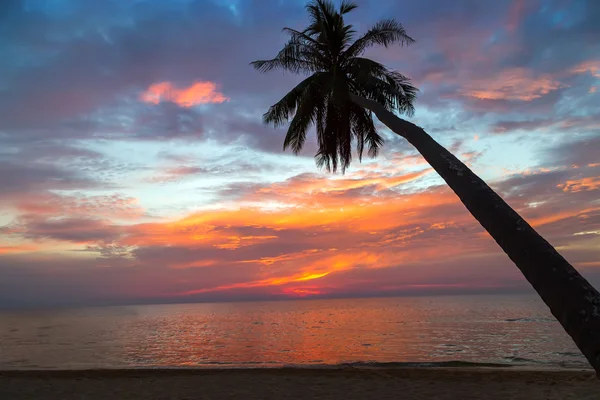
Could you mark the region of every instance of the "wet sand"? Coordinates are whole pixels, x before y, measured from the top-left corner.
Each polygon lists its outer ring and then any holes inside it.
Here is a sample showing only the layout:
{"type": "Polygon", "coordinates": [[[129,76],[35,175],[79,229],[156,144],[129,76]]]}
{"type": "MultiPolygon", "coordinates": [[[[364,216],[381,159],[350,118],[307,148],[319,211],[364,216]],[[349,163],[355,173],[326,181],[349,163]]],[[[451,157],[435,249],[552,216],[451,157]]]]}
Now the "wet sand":
{"type": "Polygon", "coordinates": [[[57,400],[75,399],[100,400],[158,399],[162,400],[229,399],[405,399],[499,399],[529,400],[570,399],[600,399],[600,382],[591,371],[542,371],[499,369],[461,368],[408,368],[386,369],[343,368],[339,369],[266,369],[244,370],[103,370],[81,371],[0,371],[0,399],[7,400],[34,399],[57,400]]]}

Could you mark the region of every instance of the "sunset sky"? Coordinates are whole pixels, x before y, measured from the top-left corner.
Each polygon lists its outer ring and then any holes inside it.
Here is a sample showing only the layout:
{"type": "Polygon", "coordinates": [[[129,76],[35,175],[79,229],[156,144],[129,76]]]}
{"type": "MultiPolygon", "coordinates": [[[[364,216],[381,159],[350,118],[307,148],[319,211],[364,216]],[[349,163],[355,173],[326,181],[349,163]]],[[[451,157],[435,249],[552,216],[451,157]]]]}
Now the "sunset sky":
{"type": "MultiPolygon", "coordinates": [[[[261,115],[302,77],[280,73],[261,75],[248,66],[251,60],[272,58],[286,40],[280,28],[305,26],[304,0],[2,0],[0,8],[0,307],[295,298],[317,296],[351,296],[532,291],[516,267],[476,222],[438,176],[404,140],[379,127],[387,142],[378,158],[354,162],[345,175],[329,175],[315,166],[316,142],[311,136],[299,157],[282,151],[284,130],[262,125],[261,115]]],[[[412,121],[422,126],[491,185],[596,286],[600,284],[600,0],[419,0],[356,0],[360,7],[347,17],[361,33],[380,18],[396,17],[417,41],[412,47],[375,48],[367,55],[410,77],[421,90],[412,121]]]]}

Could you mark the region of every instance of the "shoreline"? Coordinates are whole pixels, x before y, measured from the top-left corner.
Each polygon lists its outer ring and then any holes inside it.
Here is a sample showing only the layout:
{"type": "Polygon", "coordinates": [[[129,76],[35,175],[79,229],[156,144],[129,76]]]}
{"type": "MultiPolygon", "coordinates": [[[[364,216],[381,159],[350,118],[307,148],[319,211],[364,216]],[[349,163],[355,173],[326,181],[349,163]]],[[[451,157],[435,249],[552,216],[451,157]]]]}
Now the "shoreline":
{"type": "Polygon", "coordinates": [[[218,366],[202,367],[195,366],[191,367],[182,366],[168,367],[128,367],[102,368],[38,369],[0,369],[0,379],[7,377],[31,377],[40,376],[52,378],[57,377],[76,377],[80,376],[101,377],[122,377],[142,375],[161,375],[168,376],[173,375],[190,376],[201,375],[249,373],[254,374],[309,374],[316,373],[333,374],[342,372],[371,373],[425,373],[429,371],[436,372],[476,373],[521,374],[539,374],[558,375],[562,374],[589,375],[594,375],[595,371],[591,368],[570,367],[566,368],[554,367],[482,365],[471,366],[377,366],[363,365],[359,366],[349,365],[316,366],[304,366],[245,367],[218,366]]]}
{"type": "Polygon", "coordinates": [[[210,368],[175,368],[68,370],[22,370],[0,371],[0,398],[57,400],[68,399],[104,400],[110,397],[121,400],[138,399],[215,399],[232,398],[255,399],[324,399],[337,400],[373,398],[382,399],[475,399],[502,400],[507,399],[548,400],[574,398],[581,400],[597,399],[600,392],[600,381],[592,370],[541,370],[479,367],[377,368],[348,367],[342,368],[244,368],[240,369],[210,368]]]}
{"type": "Polygon", "coordinates": [[[99,378],[164,377],[180,376],[184,377],[226,375],[271,375],[275,376],[288,375],[309,376],[318,374],[323,376],[352,375],[368,375],[415,376],[456,376],[473,374],[482,376],[491,375],[508,378],[534,376],[558,377],[563,376],[592,378],[597,379],[600,386],[600,379],[596,378],[595,371],[591,368],[567,368],[563,369],[526,367],[492,367],[488,366],[466,367],[462,366],[450,367],[365,367],[361,366],[303,367],[290,366],[290,367],[244,368],[233,368],[229,367],[217,368],[180,367],[112,368],[82,369],[58,369],[0,370],[0,380],[7,378],[42,378],[46,379],[99,378]]]}
{"type": "Polygon", "coordinates": [[[35,373],[54,372],[65,373],[69,372],[134,371],[237,371],[310,370],[398,370],[413,369],[417,370],[448,369],[455,370],[459,369],[472,370],[521,371],[555,372],[566,371],[595,372],[588,364],[576,365],[567,365],[536,363],[519,363],[513,364],[505,363],[456,361],[426,362],[358,362],[335,364],[286,364],[274,363],[270,364],[248,363],[244,364],[226,363],[217,363],[193,365],[179,365],[167,366],[161,365],[104,367],[74,366],[65,368],[61,367],[18,367],[4,368],[0,365],[0,373],[25,373],[30,372],[35,373]]]}

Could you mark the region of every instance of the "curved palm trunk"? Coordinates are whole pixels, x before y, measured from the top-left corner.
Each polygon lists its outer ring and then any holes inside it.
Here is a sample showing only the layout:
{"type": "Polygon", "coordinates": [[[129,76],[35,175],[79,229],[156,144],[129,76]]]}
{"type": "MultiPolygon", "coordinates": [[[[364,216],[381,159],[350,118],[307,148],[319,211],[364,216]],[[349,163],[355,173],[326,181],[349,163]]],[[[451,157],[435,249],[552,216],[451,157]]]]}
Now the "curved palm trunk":
{"type": "Polygon", "coordinates": [[[585,356],[600,379],[600,293],[542,237],[497,194],[465,165],[426,133],[423,129],[394,115],[378,103],[352,94],[352,101],[372,111],[389,129],[408,140],[447,183],[471,213],[495,240],[509,257],[514,262],[585,356]]]}

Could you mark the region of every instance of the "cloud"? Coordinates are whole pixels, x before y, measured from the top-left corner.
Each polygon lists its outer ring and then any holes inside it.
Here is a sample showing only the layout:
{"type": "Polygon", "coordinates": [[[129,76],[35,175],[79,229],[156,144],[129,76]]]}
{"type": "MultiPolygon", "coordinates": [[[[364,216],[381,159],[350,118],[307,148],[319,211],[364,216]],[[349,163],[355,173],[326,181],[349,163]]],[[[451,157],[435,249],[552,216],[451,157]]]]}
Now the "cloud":
{"type": "Polygon", "coordinates": [[[577,165],[585,165],[598,163],[598,149],[600,145],[600,136],[593,133],[579,138],[570,139],[557,145],[552,146],[544,155],[544,160],[550,165],[555,166],[568,165],[566,166],[577,165]]]}
{"type": "Polygon", "coordinates": [[[111,241],[117,238],[119,235],[120,228],[109,223],[98,219],[66,218],[47,218],[30,217],[23,218],[2,230],[4,234],[13,235],[18,235],[24,238],[35,240],[46,240],[72,242],[80,244],[111,241]]]}
{"type": "MultiPolygon", "coordinates": [[[[276,73],[260,75],[247,64],[252,60],[273,57],[285,41],[281,26],[302,27],[307,22],[302,2],[242,1],[234,14],[229,6],[211,1],[82,2],[62,0],[59,13],[52,3],[1,1],[0,74],[0,224],[4,241],[0,250],[0,304],[108,303],[328,296],[529,290],[520,273],[408,143],[377,124],[387,141],[379,159],[356,164],[345,176],[328,176],[315,169],[312,157],[317,150],[312,131],[304,153],[298,158],[282,152],[284,130],[263,126],[260,116],[303,77],[276,73]]],[[[372,48],[367,55],[410,76],[421,89],[414,120],[483,176],[586,276],[597,277],[598,241],[598,119],[597,102],[600,3],[594,0],[542,2],[531,0],[479,3],[469,0],[400,2],[365,0],[350,20],[361,33],[383,15],[398,17],[418,43],[411,47],[372,48]]]]}
{"type": "Polygon", "coordinates": [[[14,207],[23,215],[32,216],[32,215],[39,216],[62,217],[67,216],[100,217],[124,220],[135,220],[144,215],[145,211],[140,205],[137,199],[119,194],[103,195],[87,195],[81,194],[60,195],[51,193],[38,193],[34,195],[20,197],[13,202],[14,207]]]}
{"type": "Polygon", "coordinates": [[[576,74],[589,74],[596,78],[600,78],[600,60],[589,60],[581,63],[571,68],[570,72],[576,74]]]}
{"type": "Polygon", "coordinates": [[[0,246],[0,255],[12,254],[17,253],[27,253],[32,252],[38,249],[38,247],[31,245],[18,245],[14,246],[0,246]]]}
{"type": "Polygon", "coordinates": [[[589,131],[593,132],[600,129],[600,115],[590,115],[588,116],[576,116],[563,118],[557,117],[553,118],[513,121],[498,120],[491,125],[491,131],[494,133],[507,133],[522,130],[527,131],[544,130],[546,131],[551,130],[555,132],[578,131],[582,132],[589,131]]]}
{"type": "Polygon", "coordinates": [[[14,161],[4,161],[0,159],[0,187],[2,187],[0,198],[18,193],[29,193],[42,190],[87,188],[97,186],[98,182],[91,178],[85,176],[77,171],[70,170],[54,165],[49,165],[30,163],[18,163],[14,161]]]}
{"type": "Polygon", "coordinates": [[[531,101],[542,97],[565,86],[548,74],[543,74],[536,77],[533,71],[522,68],[512,68],[503,70],[496,76],[488,78],[478,79],[467,81],[459,91],[462,95],[484,100],[510,100],[531,101]]]}
{"type": "Polygon", "coordinates": [[[201,167],[195,166],[180,166],[176,167],[168,167],[154,175],[148,179],[150,182],[159,183],[163,183],[180,181],[182,179],[200,174],[210,172],[206,169],[201,167]]]}
{"type": "Polygon", "coordinates": [[[22,8],[10,15],[10,24],[6,25],[13,42],[2,42],[2,48],[14,48],[20,57],[26,57],[33,62],[24,62],[21,68],[15,68],[0,85],[4,88],[0,110],[0,129],[13,130],[51,130],[55,135],[64,129],[59,125],[65,120],[99,112],[124,97],[137,98],[139,92],[163,81],[162,89],[171,88],[175,90],[179,102],[186,105],[208,101],[221,101],[223,96],[212,85],[225,79],[228,96],[271,88],[268,83],[281,82],[281,78],[266,77],[255,73],[247,64],[259,55],[255,45],[259,40],[263,49],[277,50],[279,38],[271,33],[282,23],[295,18],[302,5],[282,4],[276,7],[245,3],[240,12],[263,17],[279,15],[271,24],[252,22],[254,18],[248,18],[244,24],[239,23],[228,7],[201,0],[173,4],[152,0],[140,4],[113,2],[81,5],[67,0],[63,6],[72,11],[59,16],[47,15],[44,9],[26,11],[22,8]],[[193,82],[188,88],[174,88],[170,82],[193,82]],[[215,32],[223,32],[210,40],[206,39],[215,32]],[[247,73],[238,73],[245,68],[247,73]]]}
{"type": "MultiPolygon", "coordinates": [[[[165,268],[193,270],[199,278],[218,266],[234,270],[251,266],[257,272],[233,283],[227,280],[215,285],[189,286],[184,290],[169,292],[173,296],[189,296],[220,292],[233,293],[248,289],[261,287],[269,293],[285,293],[302,288],[296,284],[310,281],[311,288],[325,288],[319,293],[328,293],[328,281],[346,287],[337,280],[347,271],[362,270],[368,277],[371,270],[388,269],[398,283],[397,290],[431,282],[436,273],[446,277],[435,284],[477,286],[466,269],[460,282],[446,280],[451,276],[442,272],[447,265],[465,263],[471,258],[488,259],[502,253],[488,236],[481,236],[482,230],[447,188],[432,188],[408,195],[388,194],[378,197],[366,192],[357,192],[346,179],[333,180],[332,187],[315,193],[310,187],[320,187],[318,177],[308,175],[286,182],[284,199],[293,203],[286,207],[275,208],[242,206],[238,208],[203,211],[174,222],[134,225],[124,231],[116,243],[134,248],[133,258],[143,265],[158,264],[165,268]],[[440,254],[444,254],[445,263],[439,264],[440,254]],[[415,265],[427,265],[426,272],[415,265]],[[464,245],[455,246],[457,241],[464,245]]],[[[514,176],[500,184],[500,193],[508,190],[507,198],[536,227],[559,245],[576,241],[575,233],[593,230],[599,222],[588,217],[597,211],[587,211],[588,218],[581,219],[585,212],[571,204],[583,202],[568,196],[583,194],[578,192],[565,192],[556,187],[568,174],[560,171],[514,176]]],[[[275,185],[256,192],[270,199],[281,187],[275,185]]],[[[511,263],[505,260],[497,264],[499,275],[511,263]]],[[[384,286],[384,281],[373,278],[372,288],[384,286]]],[[[591,251],[590,256],[578,259],[580,263],[588,263],[595,253],[591,251]]],[[[378,191],[378,185],[373,185],[371,190],[378,191]]],[[[491,285],[492,279],[486,280],[481,281],[491,285]]],[[[256,193],[246,199],[255,200],[256,193]]]]}
{"type": "Polygon", "coordinates": [[[508,21],[506,25],[507,30],[511,32],[515,31],[521,23],[525,15],[528,4],[527,0],[513,0],[509,12],[509,16],[508,21]]]}
{"type": "Polygon", "coordinates": [[[595,177],[587,177],[579,179],[573,180],[568,180],[564,183],[557,186],[566,192],[594,191],[600,189],[600,176],[595,177]]]}
{"type": "Polygon", "coordinates": [[[188,108],[202,104],[210,104],[221,103],[230,100],[217,90],[217,85],[212,82],[195,82],[188,87],[180,88],[176,88],[169,82],[154,83],[140,95],[140,100],[147,103],[158,104],[164,101],[173,102],[181,107],[188,108]]]}

